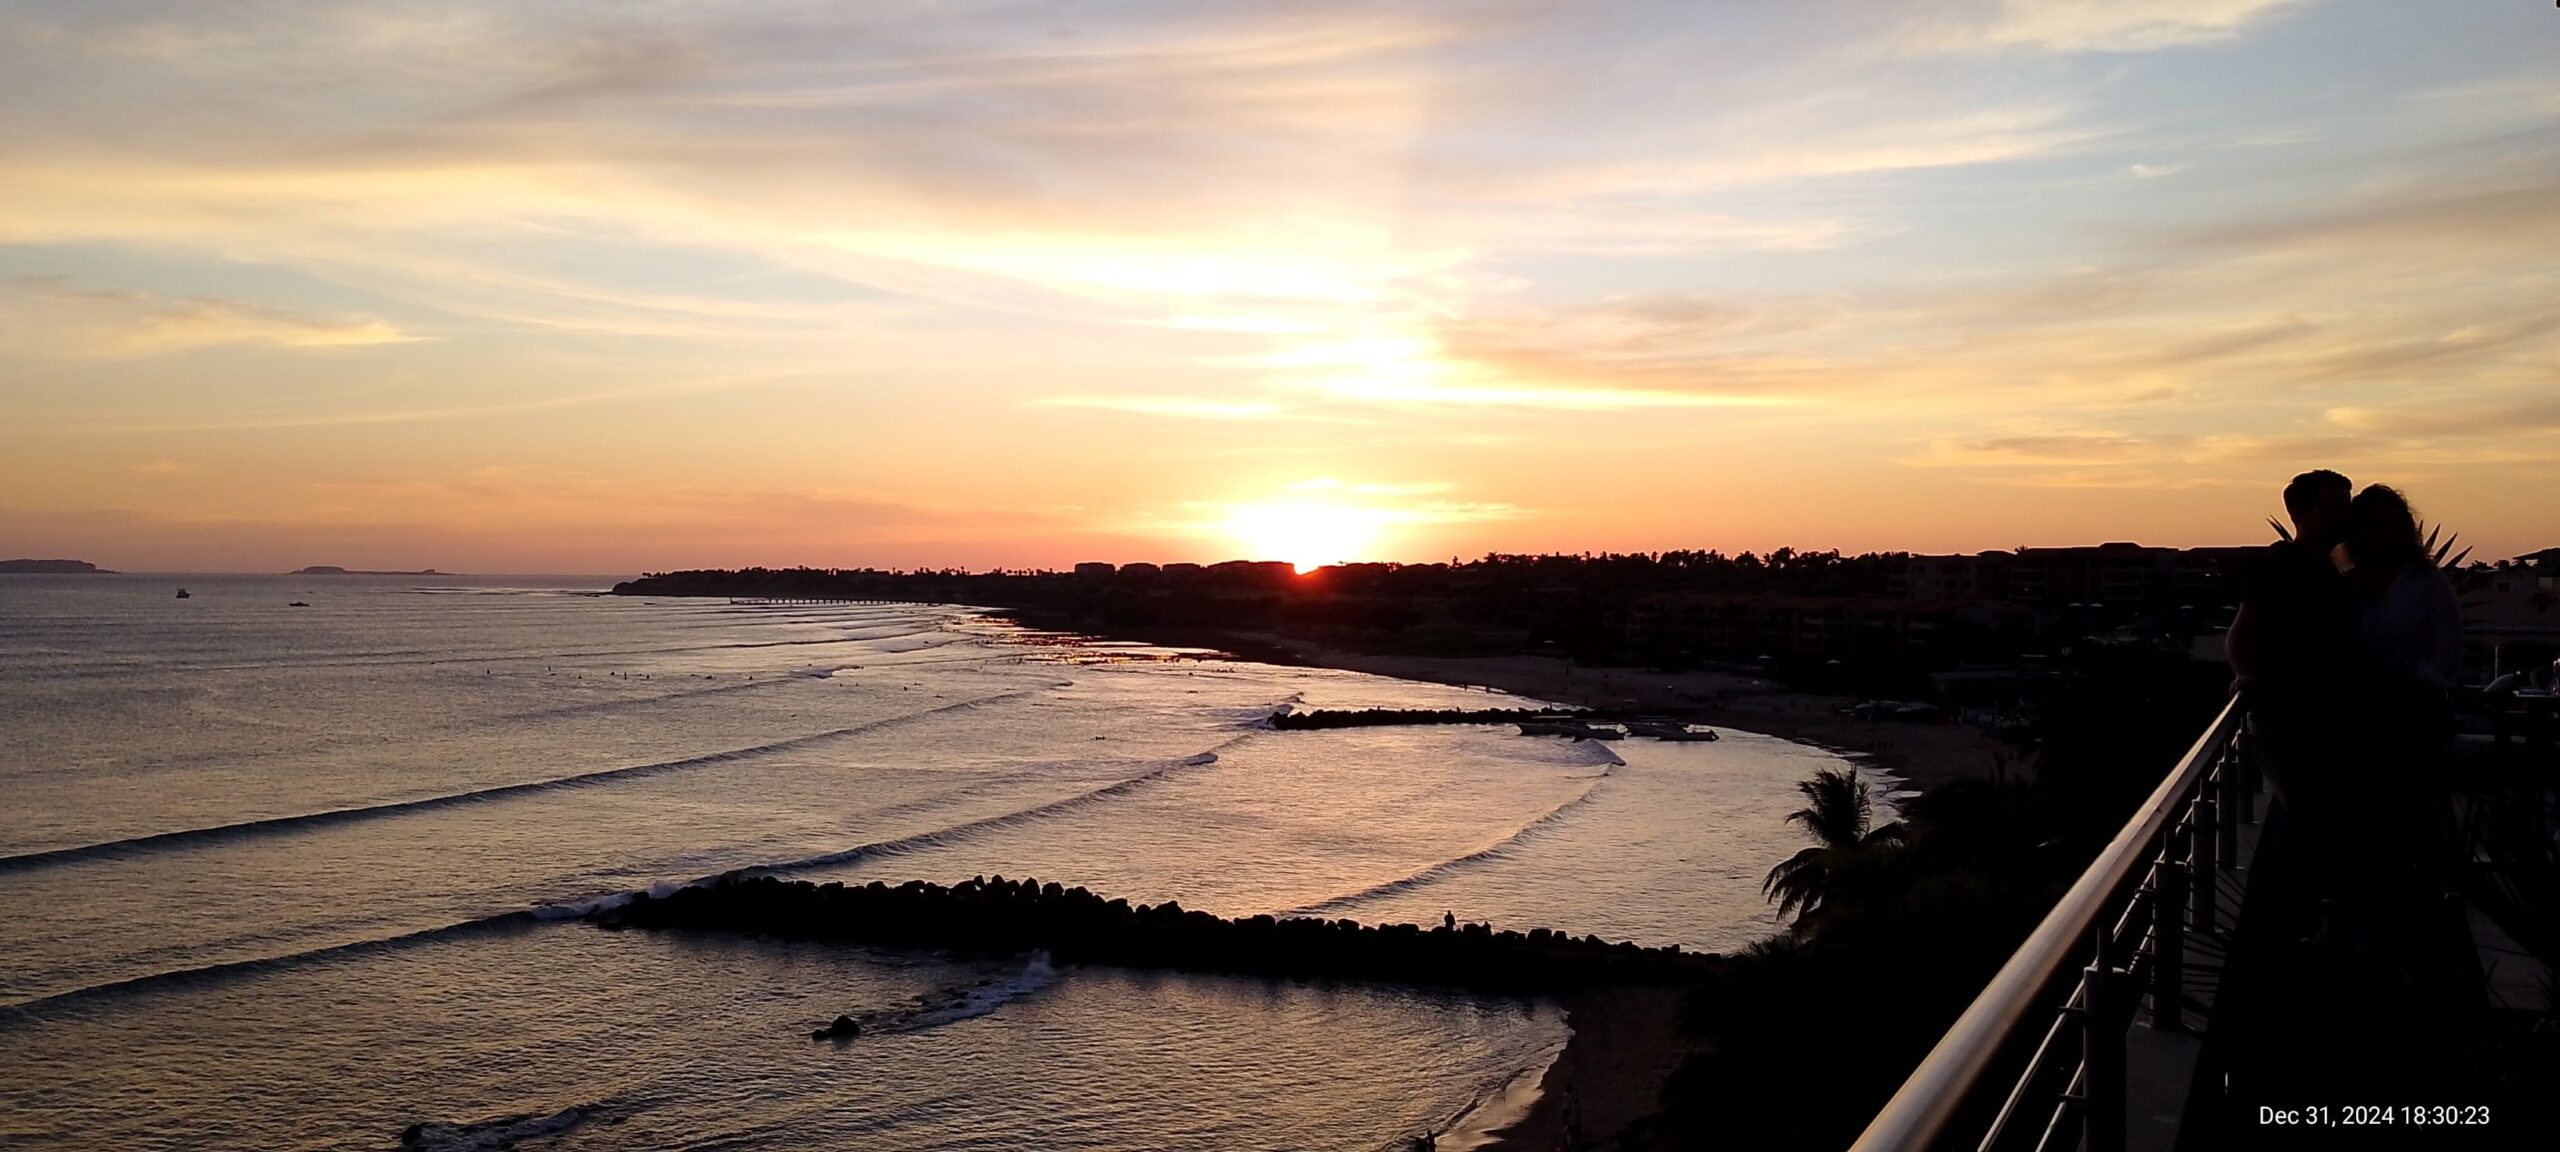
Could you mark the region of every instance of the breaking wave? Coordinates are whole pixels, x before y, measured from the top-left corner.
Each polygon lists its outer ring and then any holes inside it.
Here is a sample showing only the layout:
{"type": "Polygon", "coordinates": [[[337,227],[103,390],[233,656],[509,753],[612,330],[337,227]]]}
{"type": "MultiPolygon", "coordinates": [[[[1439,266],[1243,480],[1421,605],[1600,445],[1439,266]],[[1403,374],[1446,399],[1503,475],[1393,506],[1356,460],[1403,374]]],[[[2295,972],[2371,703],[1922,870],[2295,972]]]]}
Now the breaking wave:
{"type": "Polygon", "coordinates": [[[618,781],[715,766],[874,731],[936,715],[972,708],[1044,690],[1027,688],[952,703],[851,726],[702,755],[408,800],[156,833],[73,847],[0,856],[0,872],[23,870],[80,860],[126,855],[170,847],[370,820],[453,806],[488,802],[517,796],[592,787],[618,781]]]}
{"type": "Polygon", "coordinates": [[[538,918],[534,912],[518,910],[381,937],[368,938],[260,957],[252,957],[145,974],[40,995],[0,1006],[0,1020],[47,1008],[159,987],[205,981],[270,970],[325,958],[390,952],[422,943],[485,931],[502,931],[528,926],[538,918]]]}
{"type": "Polygon", "coordinates": [[[1577,795],[1514,829],[1509,834],[1467,853],[1436,863],[1407,876],[1291,910],[1283,915],[1316,915],[1345,909],[1373,899],[1418,889],[1453,874],[1504,857],[1512,848],[1569,817],[1576,810],[1594,800],[1606,779],[1605,772],[1577,795]]]}
{"type": "MultiPolygon", "coordinates": [[[[579,919],[629,903],[644,892],[660,899],[678,890],[735,875],[783,874],[870,858],[893,856],[954,842],[992,830],[1030,823],[1135,791],[1180,772],[1217,763],[1219,754],[1215,749],[1162,764],[1151,771],[1057,801],[926,832],[800,859],[739,867],[688,881],[661,881],[643,889],[626,890],[505,912],[386,937],[370,938],[304,950],[151,973],[42,995],[0,1006],[0,1019],[34,1009],[163,985],[262,971],[315,959],[398,948],[475,931],[526,926],[541,922],[579,919]]],[[[1218,746],[1224,749],[1249,738],[1249,733],[1218,746]]]]}

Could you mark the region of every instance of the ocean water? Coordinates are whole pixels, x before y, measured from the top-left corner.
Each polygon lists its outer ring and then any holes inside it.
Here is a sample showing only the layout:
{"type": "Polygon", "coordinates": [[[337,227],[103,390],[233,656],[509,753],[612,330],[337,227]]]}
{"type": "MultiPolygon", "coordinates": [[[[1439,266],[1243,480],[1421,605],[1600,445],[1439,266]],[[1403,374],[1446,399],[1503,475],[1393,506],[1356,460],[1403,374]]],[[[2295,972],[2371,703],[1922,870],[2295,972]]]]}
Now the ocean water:
{"type": "Polygon", "coordinates": [[[0,576],[0,1146],[39,1148],[394,1149],[411,1126],[418,1147],[725,1149],[1382,1149],[1427,1128],[1487,1121],[1485,1102],[1550,1059],[1566,1035],[1558,1012],[1541,1003],[1384,986],[1207,978],[591,928],[575,915],[598,898],[752,866],[845,881],[1027,876],[1232,915],[1299,912],[1382,921],[1466,920],[1726,950],[1773,930],[1758,879],[1801,843],[1783,820],[1798,781],[1830,753],[1738,732],[1715,744],[1569,743],[1485,725],[1280,733],[1261,723],[1276,708],[1518,705],[1485,692],[1029,633],[968,609],[920,606],[753,606],[599,596],[592,578],[0,576]],[[888,1021],[855,1044],[812,1043],[807,1031],[844,1012],[888,1021]]]}

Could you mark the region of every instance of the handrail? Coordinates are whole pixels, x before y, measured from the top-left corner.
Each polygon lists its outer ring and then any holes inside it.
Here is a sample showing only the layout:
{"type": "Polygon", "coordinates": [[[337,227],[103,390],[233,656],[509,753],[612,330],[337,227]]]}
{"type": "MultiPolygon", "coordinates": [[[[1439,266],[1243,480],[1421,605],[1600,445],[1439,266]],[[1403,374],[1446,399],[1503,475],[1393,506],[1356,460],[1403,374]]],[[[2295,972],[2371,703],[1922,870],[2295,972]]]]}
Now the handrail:
{"type": "Polygon", "coordinates": [[[2074,958],[2117,893],[2152,863],[2150,847],[2171,828],[2185,802],[2238,729],[2244,714],[2236,694],[2175,767],[1978,995],[1852,1145],[1853,1152],[1917,1152],[1932,1146],[2032,1010],[2041,994],[2074,958]]]}

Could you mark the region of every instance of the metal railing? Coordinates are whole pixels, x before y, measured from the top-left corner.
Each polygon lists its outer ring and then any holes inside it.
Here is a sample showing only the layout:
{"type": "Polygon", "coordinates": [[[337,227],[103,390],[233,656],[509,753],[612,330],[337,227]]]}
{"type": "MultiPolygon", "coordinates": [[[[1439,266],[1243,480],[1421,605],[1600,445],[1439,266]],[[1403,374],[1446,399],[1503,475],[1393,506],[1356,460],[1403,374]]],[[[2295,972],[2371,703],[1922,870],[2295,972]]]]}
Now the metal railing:
{"type": "Polygon", "coordinates": [[[2125,1143],[2126,1036],[2147,991],[2152,1028],[2184,1030],[2187,1002],[2181,983],[2188,935],[2224,933],[2216,882],[2237,858],[2239,826],[2255,819],[2255,767],[2244,753],[2243,711],[2236,695],[1878,1113],[1853,1147],[1858,1152],[2030,1148],[2121,1152],[2125,1143]],[[2019,1049],[2035,1043],[2023,1066],[2015,1064],[2019,1049]]]}

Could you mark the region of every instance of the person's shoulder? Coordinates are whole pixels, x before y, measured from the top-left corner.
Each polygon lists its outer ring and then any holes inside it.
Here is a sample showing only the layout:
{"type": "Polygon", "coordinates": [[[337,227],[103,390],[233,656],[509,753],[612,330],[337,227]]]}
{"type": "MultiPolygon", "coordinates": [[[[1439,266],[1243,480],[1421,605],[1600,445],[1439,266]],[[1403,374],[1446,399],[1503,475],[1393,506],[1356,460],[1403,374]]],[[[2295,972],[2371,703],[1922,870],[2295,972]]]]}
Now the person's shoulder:
{"type": "Polygon", "coordinates": [[[2263,555],[2266,559],[2298,562],[2310,558],[2313,554],[2309,546],[2297,539],[2285,538],[2272,542],[2265,547],[2263,555]]]}
{"type": "Polygon", "coordinates": [[[2297,541],[2286,539],[2270,544],[2256,556],[2251,575],[2262,581],[2296,578],[2307,569],[2312,558],[2310,551],[2297,541]]]}

